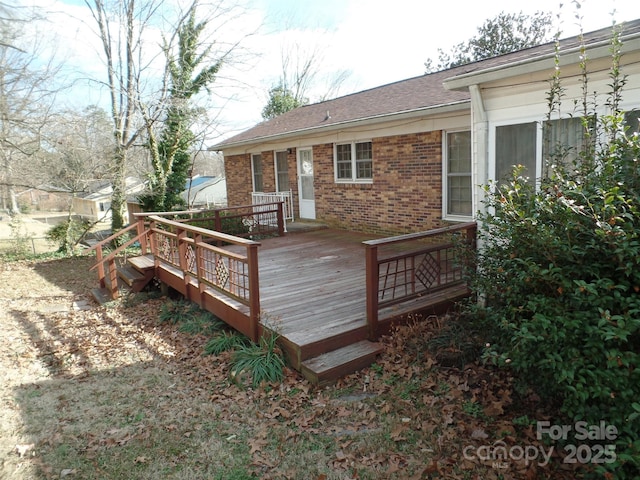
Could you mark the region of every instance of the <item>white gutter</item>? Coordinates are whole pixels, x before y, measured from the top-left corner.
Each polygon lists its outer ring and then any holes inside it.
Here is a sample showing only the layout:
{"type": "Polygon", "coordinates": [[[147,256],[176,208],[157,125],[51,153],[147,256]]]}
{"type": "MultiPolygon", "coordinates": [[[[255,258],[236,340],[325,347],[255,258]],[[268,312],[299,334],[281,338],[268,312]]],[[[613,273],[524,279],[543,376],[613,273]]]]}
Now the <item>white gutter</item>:
{"type": "MultiPolygon", "coordinates": [[[[556,53],[555,51],[546,54],[524,59],[519,61],[504,65],[499,65],[474,72],[470,72],[446,79],[443,83],[444,87],[450,90],[463,90],[473,84],[480,84],[506,78],[506,77],[532,73],[555,66],[555,63],[540,66],[545,62],[551,60],[553,63],[556,53]]],[[[611,38],[607,40],[591,44],[584,45],[587,55],[587,61],[611,56],[611,38]]],[[[621,36],[623,55],[625,50],[631,51],[640,49],[640,34],[636,33],[627,37],[621,36]]],[[[565,50],[560,50],[560,65],[570,56],[582,54],[582,45],[565,50]]],[[[569,64],[578,62],[575,60],[570,60],[569,64]]]]}

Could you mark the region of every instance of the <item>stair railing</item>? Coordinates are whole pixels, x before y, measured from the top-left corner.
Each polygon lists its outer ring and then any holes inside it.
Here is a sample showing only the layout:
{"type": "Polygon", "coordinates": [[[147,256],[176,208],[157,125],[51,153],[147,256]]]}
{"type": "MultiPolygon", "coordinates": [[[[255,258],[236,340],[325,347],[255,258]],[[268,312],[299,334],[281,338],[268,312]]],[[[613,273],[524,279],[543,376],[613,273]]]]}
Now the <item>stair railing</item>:
{"type": "Polygon", "coordinates": [[[116,257],[127,248],[137,242],[139,242],[143,256],[149,248],[149,231],[145,225],[144,217],[139,217],[138,221],[119,231],[91,247],[89,251],[96,250],[96,262],[89,270],[97,270],[100,288],[107,288],[112,299],[118,298],[119,294],[117,272],[116,257]],[[136,235],[125,242],[121,243],[116,241],[134,230],[138,231],[136,235]],[[117,247],[104,256],[104,249],[113,244],[117,244],[117,247]]]}

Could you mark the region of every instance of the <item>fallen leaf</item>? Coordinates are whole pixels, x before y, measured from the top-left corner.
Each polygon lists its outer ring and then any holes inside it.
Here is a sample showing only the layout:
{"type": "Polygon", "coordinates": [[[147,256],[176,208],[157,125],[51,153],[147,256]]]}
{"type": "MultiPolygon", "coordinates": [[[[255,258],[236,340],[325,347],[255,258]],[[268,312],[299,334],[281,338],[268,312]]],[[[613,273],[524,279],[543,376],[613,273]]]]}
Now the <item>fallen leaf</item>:
{"type": "Polygon", "coordinates": [[[498,416],[503,414],[504,412],[503,407],[503,403],[499,401],[492,401],[491,404],[484,408],[484,414],[491,417],[494,416],[498,416]]]}
{"type": "Polygon", "coordinates": [[[486,439],[490,436],[482,429],[476,429],[472,432],[471,437],[471,438],[478,439],[486,439]]]}

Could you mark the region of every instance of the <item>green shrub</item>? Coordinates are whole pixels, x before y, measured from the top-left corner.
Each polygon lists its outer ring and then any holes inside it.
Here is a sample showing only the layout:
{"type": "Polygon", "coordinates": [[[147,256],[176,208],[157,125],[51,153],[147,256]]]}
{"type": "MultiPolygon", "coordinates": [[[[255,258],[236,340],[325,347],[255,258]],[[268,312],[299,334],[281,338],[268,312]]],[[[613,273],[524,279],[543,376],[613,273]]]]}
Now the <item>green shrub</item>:
{"type": "Polygon", "coordinates": [[[63,222],[52,227],[46,232],[46,239],[58,245],[58,251],[67,254],[72,254],[76,246],[88,231],[91,225],[90,221],[77,219],[71,219],[63,222]]]}
{"type": "MultiPolygon", "coordinates": [[[[587,139],[596,125],[607,141],[603,146],[588,142],[574,163],[549,157],[545,170],[549,173],[535,187],[517,168],[510,181],[486,187],[486,211],[478,216],[480,245],[474,289],[484,297],[484,305],[475,308],[475,319],[492,339],[484,354],[486,359],[513,369],[549,401],[555,402],[567,419],[597,425],[602,421],[617,428],[616,463],[596,465],[596,470],[615,472],[617,479],[638,478],[640,466],[640,419],[634,406],[640,397],[640,163],[640,137],[625,130],[624,116],[617,108],[620,92],[615,88],[607,102],[612,112],[601,118],[584,111],[587,139]]],[[[611,86],[623,84],[616,69],[614,56],[611,86]]]]}
{"type": "Polygon", "coordinates": [[[250,343],[247,337],[235,331],[224,331],[212,337],[207,343],[204,348],[204,353],[207,355],[218,355],[227,351],[234,351],[239,348],[247,345],[250,343]]]}
{"type": "Polygon", "coordinates": [[[278,336],[274,334],[269,335],[265,334],[260,339],[258,343],[253,343],[249,345],[241,345],[234,353],[232,358],[231,373],[232,377],[236,383],[243,385],[250,385],[255,388],[264,383],[276,383],[281,381],[284,377],[284,368],[285,364],[283,354],[277,344],[278,336]]]}

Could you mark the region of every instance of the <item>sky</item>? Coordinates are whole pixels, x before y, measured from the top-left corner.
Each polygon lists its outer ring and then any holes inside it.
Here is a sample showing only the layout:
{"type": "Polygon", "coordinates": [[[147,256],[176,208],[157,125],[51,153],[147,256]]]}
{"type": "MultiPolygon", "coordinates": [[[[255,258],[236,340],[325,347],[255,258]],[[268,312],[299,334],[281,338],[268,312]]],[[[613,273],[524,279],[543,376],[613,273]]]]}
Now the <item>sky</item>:
{"type": "MultiPolygon", "coordinates": [[[[325,94],[331,81],[341,73],[345,78],[338,93],[343,95],[417,76],[425,72],[424,62],[430,58],[437,62],[438,47],[447,52],[454,45],[472,38],[484,21],[502,12],[532,14],[538,11],[549,11],[559,16],[558,23],[562,38],[578,34],[581,26],[585,32],[611,26],[613,21],[620,22],[640,18],[640,9],[636,0],[588,0],[567,2],[563,5],[557,0],[538,0],[531,2],[512,0],[457,0],[242,0],[245,5],[243,16],[221,27],[225,37],[236,35],[240,38],[246,55],[220,72],[218,104],[221,127],[212,143],[261,122],[261,111],[268,99],[268,91],[280,78],[283,52],[289,52],[294,59],[296,50],[302,58],[314,54],[316,58],[316,82],[308,94],[312,103],[325,94]]],[[[50,15],[50,27],[63,37],[66,57],[87,76],[103,74],[104,68],[95,58],[99,47],[92,38],[87,24],[92,21],[82,0],[18,0],[45,3],[51,12],[64,12],[63,16],[50,15]]],[[[76,102],[96,103],[100,91],[85,92],[75,97],[76,102]]],[[[208,4],[201,1],[202,9],[208,4]]]]}

